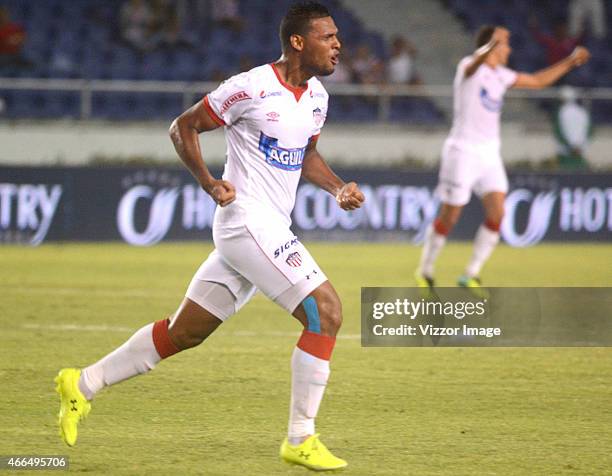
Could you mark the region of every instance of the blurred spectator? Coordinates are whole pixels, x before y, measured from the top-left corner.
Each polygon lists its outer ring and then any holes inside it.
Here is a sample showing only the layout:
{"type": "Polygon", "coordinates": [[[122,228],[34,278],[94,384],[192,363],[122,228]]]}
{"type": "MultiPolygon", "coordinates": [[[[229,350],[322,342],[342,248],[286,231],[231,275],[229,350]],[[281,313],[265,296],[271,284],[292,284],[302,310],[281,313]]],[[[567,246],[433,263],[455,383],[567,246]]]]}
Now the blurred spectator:
{"type": "Polygon", "coordinates": [[[585,154],[587,145],[592,134],[592,126],[589,112],[578,101],[576,90],[569,86],[564,86],[561,90],[561,98],[563,102],[554,117],[554,131],[557,144],[558,161],[560,168],[571,169],[586,168],[585,154]]]}
{"type": "Polygon", "coordinates": [[[64,51],[57,49],[52,55],[49,64],[50,70],[55,74],[62,75],[60,76],[68,77],[74,74],[76,69],[76,65],[69,55],[64,51]]]}
{"type": "Polygon", "coordinates": [[[171,6],[161,4],[159,1],[157,6],[154,10],[154,22],[152,28],[151,36],[149,40],[150,48],[164,48],[173,49],[179,47],[194,47],[195,41],[184,33],[176,9],[171,6]]]}
{"type": "Polygon", "coordinates": [[[414,60],[416,56],[417,51],[411,43],[402,36],[396,36],[392,39],[391,54],[387,64],[387,79],[390,83],[397,84],[422,84],[415,69],[415,64],[414,60]]]}
{"type": "Polygon", "coordinates": [[[588,21],[590,25],[590,31],[594,37],[600,40],[604,38],[607,34],[606,21],[606,13],[604,7],[604,2],[601,0],[571,0],[568,9],[570,35],[575,37],[584,34],[584,22],[588,21]]]}
{"type": "Polygon", "coordinates": [[[26,68],[32,65],[23,55],[23,48],[26,36],[25,28],[21,25],[11,21],[9,12],[5,7],[0,7],[0,68],[26,68]]]}
{"type": "Polygon", "coordinates": [[[568,56],[574,49],[582,41],[582,37],[570,37],[568,31],[567,22],[563,20],[557,21],[554,25],[552,35],[542,32],[539,27],[537,19],[533,16],[530,20],[530,27],[533,35],[537,42],[544,46],[546,50],[546,60],[548,65],[552,65],[568,56]]]}
{"type": "Polygon", "coordinates": [[[129,0],[121,6],[120,15],[121,38],[130,46],[141,52],[148,51],[151,47],[150,38],[155,19],[152,11],[148,4],[143,0],[129,0]]]}
{"type": "Polygon", "coordinates": [[[354,74],[351,63],[350,58],[351,55],[346,51],[342,51],[339,61],[331,75],[318,78],[325,84],[346,84],[354,82],[354,74]]]}
{"type": "Polygon", "coordinates": [[[244,54],[240,56],[239,61],[239,71],[242,72],[250,71],[252,69],[256,66],[254,60],[251,56],[247,54],[244,54]]]}
{"type": "Polygon", "coordinates": [[[148,32],[150,36],[154,35],[163,29],[170,15],[177,12],[173,5],[170,5],[168,0],[145,0],[145,1],[150,13],[150,19],[148,28],[148,32]]]}
{"type": "Polygon", "coordinates": [[[360,44],[357,48],[353,58],[352,65],[356,81],[363,84],[375,84],[382,83],[384,78],[384,63],[377,57],[376,57],[367,44],[360,44]]]}
{"type": "Polygon", "coordinates": [[[217,67],[213,69],[213,70],[210,74],[209,78],[204,79],[209,80],[215,82],[219,82],[219,83],[227,79],[229,73],[218,67],[217,67]]]}
{"type": "MultiPolygon", "coordinates": [[[[318,78],[325,84],[323,85],[346,84],[354,83],[354,73],[352,69],[352,65],[350,59],[351,55],[348,49],[343,49],[341,55],[333,73],[328,76],[322,76],[318,78]]],[[[340,110],[345,111],[350,111],[350,110],[355,98],[350,96],[342,95],[334,95],[333,101],[335,106],[340,110]]]]}
{"type": "Polygon", "coordinates": [[[214,24],[231,30],[239,33],[244,28],[245,20],[240,16],[239,9],[239,2],[236,0],[212,0],[212,6],[211,15],[214,24]]]}

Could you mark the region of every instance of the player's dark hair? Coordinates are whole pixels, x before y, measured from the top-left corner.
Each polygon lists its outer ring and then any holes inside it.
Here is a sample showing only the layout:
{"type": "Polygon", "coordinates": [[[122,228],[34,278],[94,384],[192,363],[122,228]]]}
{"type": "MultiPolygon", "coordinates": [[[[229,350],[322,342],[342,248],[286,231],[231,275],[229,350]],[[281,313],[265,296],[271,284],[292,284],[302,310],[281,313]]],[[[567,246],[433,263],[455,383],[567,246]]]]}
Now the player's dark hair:
{"type": "Polygon", "coordinates": [[[476,35],[476,47],[478,48],[487,44],[491,39],[496,28],[496,26],[492,25],[485,25],[480,27],[476,35]]]}
{"type": "Polygon", "coordinates": [[[314,19],[322,18],[331,16],[329,10],[323,5],[314,1],[304,1],[291,6],[281,22],[280,26],[279,35],[283,52],[289,50],[290,46],[290,37],[295,34],[304,36],[308,33],[310,26],[310,21],[314,19]]]}

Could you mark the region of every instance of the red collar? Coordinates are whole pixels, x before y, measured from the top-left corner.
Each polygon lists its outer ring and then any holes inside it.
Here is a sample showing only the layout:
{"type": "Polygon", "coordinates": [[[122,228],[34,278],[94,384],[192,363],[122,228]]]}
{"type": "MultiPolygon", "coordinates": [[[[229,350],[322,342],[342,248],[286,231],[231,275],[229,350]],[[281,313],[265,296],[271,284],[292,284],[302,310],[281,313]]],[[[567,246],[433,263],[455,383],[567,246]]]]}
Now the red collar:
{"type": "Polygon", "coordinates": [[[303,93],[308,89],[308,85],[295,87],[285,82],[281,76],[275,64],[270,64],[277,78],[281,85],[294,94],[296,101],[299,101],[303,93]]]}

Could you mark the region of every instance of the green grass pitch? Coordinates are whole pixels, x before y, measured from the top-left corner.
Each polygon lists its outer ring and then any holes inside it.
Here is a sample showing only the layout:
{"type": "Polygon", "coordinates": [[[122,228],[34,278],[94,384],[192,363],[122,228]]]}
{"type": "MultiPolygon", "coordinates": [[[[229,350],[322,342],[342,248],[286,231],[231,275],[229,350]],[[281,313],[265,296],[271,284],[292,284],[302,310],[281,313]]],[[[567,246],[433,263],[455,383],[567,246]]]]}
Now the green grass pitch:
{"type": "MultiPolygon", "coordinates": [[[[85,366],[121,344],[140,326],[173,313],[195,269],[211,250],[208,244],[166,244],[144,249],[119,244],[47,245],[36,248],[0,246],[0,455],[34,454],[70,456],[70,471],[97,474],[299,475],[308,471],[282,463],[276,454],[286,430],[290,378],[289,359],[299,332],[298,322],[259,295],[201,346],[162,362],[154,372],[103,391],[95,399],[90,417],[81,425],[77,447],[67,449],[58,437],[56,426],[57,400],[52,381],[60,366],[85,366]]],[[[312,244],[308,246],[336,287],[343,301],[345,321],[332,361],[332,375],[316,426],[324,442],[339,456],[348,459],[347,475],[612,474],[612,348],[361,348],[359,338],[359,296],[361,286],[409,286],[420,249],[406,244],[312,244]]],[[[612,245],[558,244],[517,250],[501,245],[482,274],[490,286],[612,286],[612,245]]],[[[440,285],[452,285],[469,256],[470,245],[451,243],[443,252],[438,265],[440,285]]]]}

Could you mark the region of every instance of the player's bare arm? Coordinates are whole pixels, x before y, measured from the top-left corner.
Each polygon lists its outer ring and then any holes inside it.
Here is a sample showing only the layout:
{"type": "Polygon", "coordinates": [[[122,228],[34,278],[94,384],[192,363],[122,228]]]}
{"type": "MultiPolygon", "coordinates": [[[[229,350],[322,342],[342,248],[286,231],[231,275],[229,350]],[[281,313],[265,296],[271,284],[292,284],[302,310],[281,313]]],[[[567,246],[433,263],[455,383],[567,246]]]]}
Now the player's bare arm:
{"type": "Polygon", "coordinates": [[[562,60],[551,66],[531,74],[527,73],[519,73],[513,88],[532,89],[540,89],[552,85],[560,78],[572,70],[586,63],[590,58],[590,52],[585,48],[580,46],[575,48],[571,54],[562,60]]]}
{"type": "Polygon", "coordinates": [[[496,28],[490,41],[476,50],[473,55],[473,60],[465,69],[464,77],[467,78],[471,77],[486,60],[498,44],[502,42],[507,42],[509,38],[509,33],[507,29],[500,27],[496,28]]]}
{"type": "Polygon", "coordinates": [[[226,206],[235,200],[235,188],[230,182],[219,179],[215,179],[209,171],[203,159],[199,141],[199,133],[210,131],[221,126],[211,118],[204,105],[204,101],[200,101],[177,117],[170,126],[169,133],[179,157],[200,185],[213,199],[219,206],[226,206]]]}
{"type": "Polygon", "coordinates": [[[302,177],[308,181],[334,195],[339,206],[345,210],[353,210],[360,207],[365,198],[355,182],[345,183],[334,173],[319,153],[316,147],[316,140],[312,140],[306,151],[302,169],[302,177]]]}

